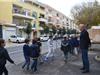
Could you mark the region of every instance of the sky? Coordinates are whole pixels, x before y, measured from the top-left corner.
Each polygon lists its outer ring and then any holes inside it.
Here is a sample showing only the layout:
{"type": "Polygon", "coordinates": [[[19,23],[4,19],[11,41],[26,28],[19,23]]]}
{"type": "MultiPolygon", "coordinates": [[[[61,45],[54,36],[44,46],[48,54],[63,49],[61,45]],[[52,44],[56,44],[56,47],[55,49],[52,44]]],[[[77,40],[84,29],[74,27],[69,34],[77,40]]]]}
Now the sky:
{"type": "MultiPolygon", "coordinates": [[[[72,7],[78,4],[82,4],[80,3],[85,2],[91,1],[90,2],[95,0],[38,0],[38,1],[49,5],[59,11],[66,15],[66,16],[71,17],[70,10],[71,12],[72,7]]],[[[99,1],[100,3],[100,0],[96,0],[99,1]]]]}

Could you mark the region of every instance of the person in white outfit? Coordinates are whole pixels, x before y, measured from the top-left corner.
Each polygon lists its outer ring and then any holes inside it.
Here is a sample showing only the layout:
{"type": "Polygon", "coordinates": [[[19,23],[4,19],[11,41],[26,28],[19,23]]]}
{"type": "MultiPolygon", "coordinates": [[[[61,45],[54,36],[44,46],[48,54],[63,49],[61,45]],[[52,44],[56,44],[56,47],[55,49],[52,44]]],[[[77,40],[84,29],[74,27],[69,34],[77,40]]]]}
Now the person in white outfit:
{"type": "Polygon", "coordinates": [[[45,58],[45,60],[48,60],[49,57],[53,57],[52,58],[54,57],[54,53],[53,42],[53,37],[51,36],[49,36],[49,38],[47,42],[47,47],[48,45],[47,49],[48,47],[48,52],[45,58]]]}

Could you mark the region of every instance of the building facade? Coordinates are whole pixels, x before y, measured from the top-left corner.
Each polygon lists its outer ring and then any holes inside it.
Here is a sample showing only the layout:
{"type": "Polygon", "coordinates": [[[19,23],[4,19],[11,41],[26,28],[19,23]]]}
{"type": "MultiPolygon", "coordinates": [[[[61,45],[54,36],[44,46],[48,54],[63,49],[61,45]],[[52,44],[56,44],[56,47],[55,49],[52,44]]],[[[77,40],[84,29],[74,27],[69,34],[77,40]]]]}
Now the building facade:
{"type": "Polygon", "coordinates": [[[1,0],[0,3],[0,11],[1,9],[0,16],[0,30],[1,30],[0,34],[2,34],[0,37],[5,38],[3,39],[8,40],[9,36],[14,35],[16,35],[26,37],[26,35],[24,31],[23,32],[23,28],[27,27],[26,26],[26,23],[29,22],[32,24],[32,31],[33,29],[32,34],[32,38],[35,36],[39,36],[39,32],[40,28],[39,25],[40,21],[44,21],[45,20],[43,16],[42,18],[41,15],[44,16],[45,14],[44,7],[40,5],[39,4],[37,1],[31,0],[8,0],[10,1],[5,0],[1,0]]]}
{"type": "Polygon", "coordinates": [[[58,28],[63,28],[63,27],[67,30],[68,29],[72,29],[77,28],[74,26],[76,26],[74,22],[72,21],[74,20],[72,20],[68,17],[60,12],[49,6],[45,4],[44,4],[46,15],[45,15],[48,22],[48,25],[51,26],[53,25],[54,26],[58,28]]]}
{"type": "MultiPolygon", "coordinates": [[[[0,38],[2,38],[6,40],[8,40],[8,38],[12,35],[16,35],[20,36],[25,37],[27,36],[23,29],[27,27],[27,22],[30,22],[32,24],[32,28],[31,39],[38,36],[38,38],[41,34],[42,36],[42,31],[44,30],[43,26],[48,25],[46,26],[53,27],[54,27],[58,29],[61,28],[65,28],[66,30],[69,29],[74,29],[76,27],[73,21],[69,18],[65,16],[65,15],[51,7],[45,4],[41,3],[36,0],[0,0],[0,11],[1,9],[0,14],[0,38]]],[[[52,29],[51,30],[52,32],[52,29]]]]}

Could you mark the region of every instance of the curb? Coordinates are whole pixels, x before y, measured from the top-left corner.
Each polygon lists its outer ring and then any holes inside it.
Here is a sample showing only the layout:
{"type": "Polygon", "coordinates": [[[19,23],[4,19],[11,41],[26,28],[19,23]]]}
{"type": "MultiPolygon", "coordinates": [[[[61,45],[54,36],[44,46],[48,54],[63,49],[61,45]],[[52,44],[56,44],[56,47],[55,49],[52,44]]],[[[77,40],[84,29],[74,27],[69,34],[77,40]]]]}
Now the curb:
{"type": "Polygon", "coordinates": [[[89,51],[96,51],[100,52],[100,49],[96,48],[90,48],[89,51]]]}

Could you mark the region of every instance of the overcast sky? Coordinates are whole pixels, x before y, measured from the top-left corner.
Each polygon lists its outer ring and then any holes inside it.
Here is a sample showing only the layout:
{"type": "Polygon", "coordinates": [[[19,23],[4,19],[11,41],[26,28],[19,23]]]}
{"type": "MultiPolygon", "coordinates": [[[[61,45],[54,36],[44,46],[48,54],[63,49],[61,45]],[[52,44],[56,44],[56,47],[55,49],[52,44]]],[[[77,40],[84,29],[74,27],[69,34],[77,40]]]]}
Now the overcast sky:
{"type": "MultiPolygon", "coordinates": [[[[71,8],[77,4],[81,4],[79,3],[90,1],[90,2],[95,0],[38,0],[38,1],[49,5],[61,12],[67,16],[71,17],[70,16],[70,12],[71,8]]],[[[98,0],[99,1],[100,3],[100,0],[98,0]]]]}

